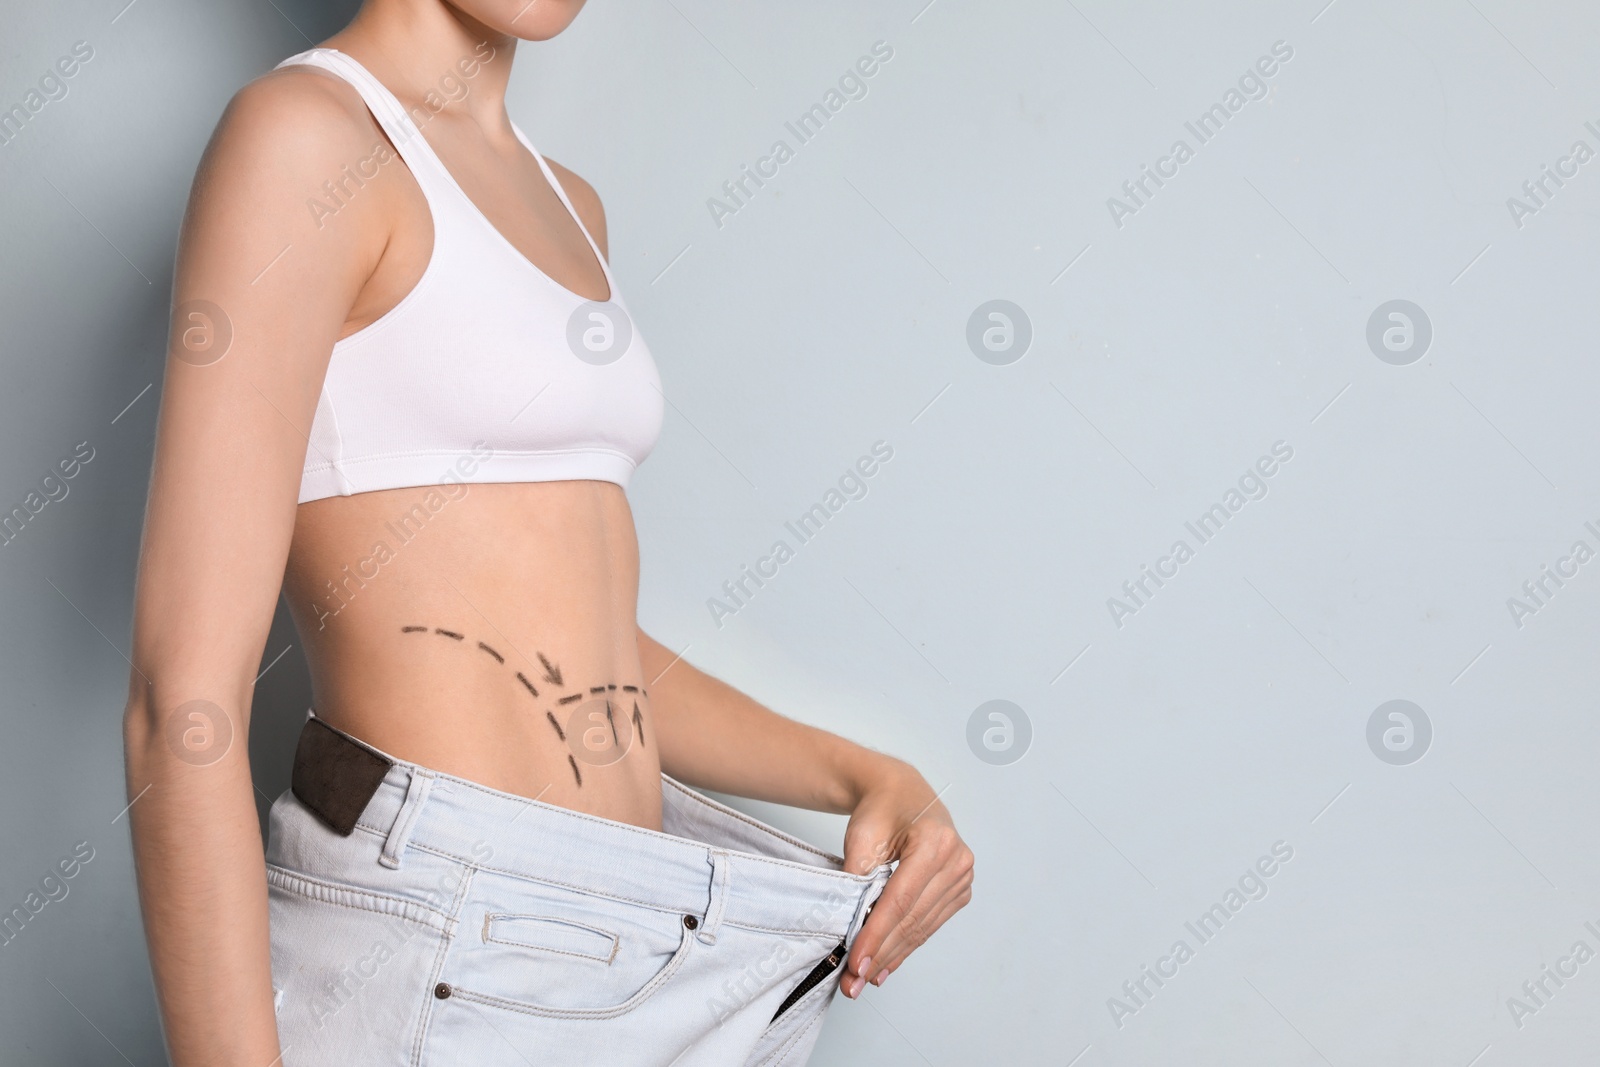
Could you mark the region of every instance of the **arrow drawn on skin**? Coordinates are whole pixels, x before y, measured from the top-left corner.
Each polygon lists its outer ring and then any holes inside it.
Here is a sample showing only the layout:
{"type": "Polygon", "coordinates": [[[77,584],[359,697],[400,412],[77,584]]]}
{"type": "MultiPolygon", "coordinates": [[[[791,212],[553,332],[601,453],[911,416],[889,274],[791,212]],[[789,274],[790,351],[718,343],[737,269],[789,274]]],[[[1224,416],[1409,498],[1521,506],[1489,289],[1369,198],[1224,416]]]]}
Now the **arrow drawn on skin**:
{"type": "Polygon", "coordinates": [[[614,746],[620,745],[620,741],[617,735],[615,723],[613,715],[613,707],[609,699],[606,702],[606,715],[613,737],[614,746]]]}
{"type": "Polygon", "coordinates": [[[642,716],[637,701],[634,702],[632,719],[641,744],[645,744],[645,740],[642,716]]]}
{"type": "Polygon", "coordinates": [[[564,684],[559,667],[552,664],[541,651],[537,654],[539,659],[545,670],[545,680],[556,686],[561,686],[564,684]]]}

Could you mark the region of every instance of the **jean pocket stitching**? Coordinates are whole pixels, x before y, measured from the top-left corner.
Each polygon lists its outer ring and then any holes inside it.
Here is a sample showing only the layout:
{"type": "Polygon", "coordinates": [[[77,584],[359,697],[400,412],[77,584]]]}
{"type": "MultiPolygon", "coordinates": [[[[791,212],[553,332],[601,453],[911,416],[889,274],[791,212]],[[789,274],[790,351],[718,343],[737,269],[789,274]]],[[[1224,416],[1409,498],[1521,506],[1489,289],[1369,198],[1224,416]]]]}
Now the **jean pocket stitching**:
{"type": "Polygon", "coordinates": [[[620,937],[616,933],[586,924],[554,916],[500,913],[490,913],[485,916],[482,938],[484,942],[504,945],[541,952],[547,952],[600,962],[609,966],[614,960],[620,947],[620,937]],[[564,949],[492,936],[491,931],[496,920],[509,920],[528,919],[558,924],[588,931],[608,940],[610,944],[609,952],[603,956],[571,949],[564,949]]]}
{"type": "Polygon", "coordinates": [[[453,933],[455,920],[442,912],[417,902],[352,886],[311,877],[268,863],[265,868],[268,885],[308,900],[402,918],[447,934],[453,933]]]}
{"type": "Polygon", "coordinates": [[[452,996],[471,1002],[540,1017],[578,1019],[609,1019],[619,1017],[636,1009],[656,994],[665,983],[673,977],[685,961],[696,938],[685,927],[678,949],[664,967],[640,989],[620,1004],[606,1008],[555,1008],[479,992],[456,985],[452,985],[452,996]]]}

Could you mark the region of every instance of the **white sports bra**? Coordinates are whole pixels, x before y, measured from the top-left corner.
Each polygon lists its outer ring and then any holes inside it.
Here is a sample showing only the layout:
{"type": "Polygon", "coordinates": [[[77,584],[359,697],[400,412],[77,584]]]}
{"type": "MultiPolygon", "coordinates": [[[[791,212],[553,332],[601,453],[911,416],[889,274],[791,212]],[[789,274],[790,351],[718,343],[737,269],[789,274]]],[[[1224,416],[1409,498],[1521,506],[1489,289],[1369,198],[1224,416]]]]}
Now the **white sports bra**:
{"type": "MultiPolygon", "coordinates": [[[[434,230],[432,255],[417,285],[383,317],[335,343],[309,437],[298,502],[377,490],[449,483],[530,482],[581,479],[609,481],[625,487],[658,438],[663,415],[659,376],[651,354],[629,318],[611,271],[545,160],[513,122],[512,128],[576,222],[603,268],[610,300],[594,303],[563,287],[525,258],[490,222],[455,181],[396,97],[356,60],[332,48],[313,48],[278,63],[319,66],[348,82],[358,91],[427,197],[434,230]]],[[[311,208],[324,222],[377,171],[377,155],[326,186],[327,202],[311,208]]]]}

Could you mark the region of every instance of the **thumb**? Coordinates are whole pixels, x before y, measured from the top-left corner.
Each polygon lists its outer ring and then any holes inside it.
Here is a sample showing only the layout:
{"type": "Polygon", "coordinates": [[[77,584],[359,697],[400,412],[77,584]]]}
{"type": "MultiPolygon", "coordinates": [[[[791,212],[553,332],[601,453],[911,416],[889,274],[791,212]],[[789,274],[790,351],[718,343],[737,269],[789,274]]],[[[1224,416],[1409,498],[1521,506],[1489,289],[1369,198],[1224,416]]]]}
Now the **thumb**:
{"type": "Polygon", "coordinates": [[[846,828],[844,847],[844,868],[847,873],[859,875],[869,874],[880,865],[890,862],[895,851],[891,836],[883,832],[882,826],[875,826],[871,820],[853,821],[846,828]]]}

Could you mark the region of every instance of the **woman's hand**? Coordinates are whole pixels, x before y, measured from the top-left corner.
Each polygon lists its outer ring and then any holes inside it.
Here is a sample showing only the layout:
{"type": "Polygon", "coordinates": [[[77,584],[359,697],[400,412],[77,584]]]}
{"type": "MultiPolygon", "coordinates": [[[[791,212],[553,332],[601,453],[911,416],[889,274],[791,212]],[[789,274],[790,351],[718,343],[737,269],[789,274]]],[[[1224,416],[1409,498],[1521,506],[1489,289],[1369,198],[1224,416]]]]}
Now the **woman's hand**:
{"type": "Polygon", "coordinates": [[[821,730],[779,716],[746,695],[697,669],[640,629],[638,650],[645,677],[650,678],[662,770],[681,782],[711,791],[850,816],[845,836],[846,870],[862,875],[893,859],[900,862],[855,941],[840,984],[847,997],[857,997],[869,979],[878,984],[972,897],[973,855],[956,832],[949,814],[925,779],[910,765],[821,730]]]}
{"type": "Polygon", "coordinates": [[[861,875],[890,860],[900,860],[852,947],[840,987],[847,997],[856,998],[869,980],[878,985],[971,898],[974,856],[957,832],[946,808],[922,776],[908,765],[896,762],[893,772],[876,778],[863,792],[850,817],[845,836],[846,870],[861,875]]]}

